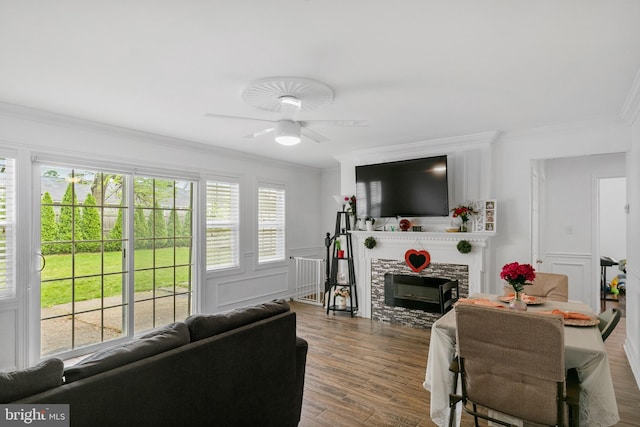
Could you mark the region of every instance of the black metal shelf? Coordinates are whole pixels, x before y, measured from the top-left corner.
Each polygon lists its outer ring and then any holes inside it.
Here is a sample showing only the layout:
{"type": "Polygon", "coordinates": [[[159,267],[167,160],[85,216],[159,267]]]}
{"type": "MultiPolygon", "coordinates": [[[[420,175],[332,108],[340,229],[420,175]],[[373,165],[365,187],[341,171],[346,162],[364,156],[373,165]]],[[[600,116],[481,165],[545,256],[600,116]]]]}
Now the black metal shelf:
{"type": "MultiPolygon", "coordinates": [[[[351,311],[353,307],[351,306],[346,306],[345,308],[341,308],[341,307],[335,305],[331,305],[329,308],[330,310],[338,312],[342,311],[343,312],[351,312],[351,311]]],[[[357,309],[356,310],[357,312],[357,309]]]]}
{"type": "Polygon", "coordinates": [[[352,235],[348,230],[350,229],[350,219],[347,211],[343,211],[337,211],[335,233],[332,238],[328,232],[325,239],[325,243],[327,254],[327,268],[325,286],[325,294],[327,294],[326,309],[328,315],[330,311],[337,312],[349,312],[352,318],[358,310],[358,300],[353,256],[352,235]],[[335,291],[341,288],[347,288],[349,293],[347,300],[348,305],[344,308],[340,308],[336,303],[335,291]],[[339,267],[340,261],[347,261],[347,269],[345,281],[338,281],[339,267]],[[338,246],[335,242],[340,241],[343,235],[346,241],[344,248],[338,246]],[[343,256],[338,257],[338,250],[343,251],[343,256]],[[331,248],[331,258],[329,261],[330,255],[331,248]]]}

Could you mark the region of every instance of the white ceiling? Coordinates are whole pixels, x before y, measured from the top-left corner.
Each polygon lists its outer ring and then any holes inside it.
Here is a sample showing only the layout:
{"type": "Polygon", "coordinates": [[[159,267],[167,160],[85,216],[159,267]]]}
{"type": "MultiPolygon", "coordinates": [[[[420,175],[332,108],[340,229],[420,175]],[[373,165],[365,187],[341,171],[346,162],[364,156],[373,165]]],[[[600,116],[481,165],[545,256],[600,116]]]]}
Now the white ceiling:
{"type": "Polygon", "coordinates": [[[496,130],[505,131],[574,122],[618,118],[640,65],[640,0],[463,0],[459,1],[403,0],[238,0],[232,1],[178,0],[57,0],[0,0],[0,101],[114,125],[318,167],[336,166],[335,156],[360,149],[496,130]],[[282,147],[273,141],[273,134],[250,140],[242,137],[265,127],[265,123],[207,118],[205,112],[278,120],[279,114],[259,110],[244,103],[240,94],[252,81],[273,76],[292,76],[316,79],[334,88],[335,98],[332,104],[299,115],[299,119],[332,119],[369,120],[368,128],[317,127],[313,129],[331,139],[321,144],[306,140],[294,147],[282,147]]]}

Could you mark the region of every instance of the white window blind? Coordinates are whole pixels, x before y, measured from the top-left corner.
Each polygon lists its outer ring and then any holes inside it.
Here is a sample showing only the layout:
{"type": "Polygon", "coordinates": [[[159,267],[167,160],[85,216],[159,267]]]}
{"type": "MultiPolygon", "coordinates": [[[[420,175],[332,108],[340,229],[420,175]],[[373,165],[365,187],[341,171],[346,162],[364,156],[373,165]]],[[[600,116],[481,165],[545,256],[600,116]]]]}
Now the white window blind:
{"type": "Polygon", "coordinates": [[[14,296],[15,270],[15,184],[15,163],[14,159],[6,158],[0,158],[0,297],[14,296]]]}
{"type": "Polygon", "coordinates": [[[238,183],[215,181],[207,181],[206,208],[207,239],[206,237],[207,248],[206,253],[208,270],[214,270],[239,266],[239,187],[238,183]]]}
{"type": "Polygon", "coordinates": [[[267,187],[259,187],[258,192],[258,263],[285,260],[285,190],[281,188],[267,187]]]}

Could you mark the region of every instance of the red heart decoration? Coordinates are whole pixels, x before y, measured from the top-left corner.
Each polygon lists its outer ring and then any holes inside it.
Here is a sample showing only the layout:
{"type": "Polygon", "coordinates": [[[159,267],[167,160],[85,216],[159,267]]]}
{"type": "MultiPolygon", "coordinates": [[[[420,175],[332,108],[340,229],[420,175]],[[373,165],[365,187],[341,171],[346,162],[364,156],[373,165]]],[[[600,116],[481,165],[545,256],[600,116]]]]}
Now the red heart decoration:
{"type": "Polygon", "coordinates": [[[420,272],[430,264],[430,255],[428,251],[422,250],[418,251],[414,249],[409,249],[405,254],[405,261],[408,266],[415,272],[420,272]]]}

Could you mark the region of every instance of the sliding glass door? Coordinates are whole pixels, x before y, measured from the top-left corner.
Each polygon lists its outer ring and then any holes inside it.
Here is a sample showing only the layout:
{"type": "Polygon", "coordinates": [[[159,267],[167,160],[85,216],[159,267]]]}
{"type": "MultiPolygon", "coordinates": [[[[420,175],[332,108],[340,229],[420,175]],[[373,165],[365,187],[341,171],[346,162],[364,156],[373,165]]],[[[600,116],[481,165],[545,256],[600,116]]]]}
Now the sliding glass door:
{"type": "Polygon", "coordinates": [[[41,198],[40,203],[40,236],[43,267],[40,273],[40,356],[65,353],[72,355],[79,348],[98,345],[109,340],[129,337],[141,331],[183,319],[191,313],[193,261],[191,224],[194,184],[186,180],[161,179],[95,170],[40,165],[41,198]]]}

